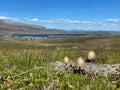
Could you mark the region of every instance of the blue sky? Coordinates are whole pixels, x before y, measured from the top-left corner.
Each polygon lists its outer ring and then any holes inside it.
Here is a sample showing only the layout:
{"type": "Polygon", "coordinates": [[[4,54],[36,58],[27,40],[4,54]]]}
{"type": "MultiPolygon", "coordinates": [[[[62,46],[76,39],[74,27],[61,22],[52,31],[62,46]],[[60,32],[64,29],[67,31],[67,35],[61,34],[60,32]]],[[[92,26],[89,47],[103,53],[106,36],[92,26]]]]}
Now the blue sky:
{"type": "Polygon", "coordinates": [[[54,28],[70,30],[111,30],[115,30],[120,31],[120,0],[0,0],[0,19],[10,20],[16,22],[20,22],[34,24],[40,25],[44,26],[48,28],[54,28]]]}

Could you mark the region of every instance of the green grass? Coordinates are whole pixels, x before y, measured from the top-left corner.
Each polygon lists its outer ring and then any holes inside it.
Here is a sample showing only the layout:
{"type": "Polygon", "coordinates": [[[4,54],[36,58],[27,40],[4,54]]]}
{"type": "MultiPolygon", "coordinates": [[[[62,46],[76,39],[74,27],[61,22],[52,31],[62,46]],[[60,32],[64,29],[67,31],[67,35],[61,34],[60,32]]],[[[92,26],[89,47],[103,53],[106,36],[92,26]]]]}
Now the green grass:
{"type": "Polygon", "coordinates": [[[11,88],[13,90],[19,89],[26,90],[44,90],[49,87],[49,90],[58,88],[61,90],[113,90],[118,90],[120,89],[110,83],[114,80],[108,74],[100,75],[89,74],[85,75],[69,73],[65,73],[52,70],[50,66],[48,65],[50,62],[57,61],[62,61],[65,56],[68,56],[72,61],[76,61],[76,59],[80,56],[81,56],[85,59],[87,58],[87,54],[89,50],[94,50],[96,53],[96,62],[101,63],[107,63],[111,64],[118,63],[120,62],[120,41],[119,39],[120,35],[116,36],[102,37],[83,37],[79,38],[53,39],[39,39],[28,41],[27,39],[21,38],[0,39],[0,88],[3,90],[7,90],[11,88]],[[5,83],[7,82],[8,84],[5,83]]]}

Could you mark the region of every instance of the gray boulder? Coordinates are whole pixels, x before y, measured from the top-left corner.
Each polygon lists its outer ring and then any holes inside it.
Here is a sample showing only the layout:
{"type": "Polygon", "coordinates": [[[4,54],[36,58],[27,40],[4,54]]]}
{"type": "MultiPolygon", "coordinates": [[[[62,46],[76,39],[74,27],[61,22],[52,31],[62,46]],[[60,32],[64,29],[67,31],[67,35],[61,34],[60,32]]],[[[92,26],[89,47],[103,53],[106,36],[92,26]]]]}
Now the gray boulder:
{"type": "MultiPolygon", "coordinates": [[[[120,64],[115,64],[111,65],[109,64],[105,64],[91,63],[86,63],[84,67],[81,68],[81,70],[83,70],[87,73],[92,73],[96,74],[103,73],[113,74],[118,73],[120,72],[120,64]]],[[[69,72],[69,73],[75,71],[73,70],[78,68],[75,67],[75,62],[70,62],[70,63],[66,65],[61,61],[55,61],[57,62],[53,62],[49,64],[52,65],[56,71],[69,72]]]]}

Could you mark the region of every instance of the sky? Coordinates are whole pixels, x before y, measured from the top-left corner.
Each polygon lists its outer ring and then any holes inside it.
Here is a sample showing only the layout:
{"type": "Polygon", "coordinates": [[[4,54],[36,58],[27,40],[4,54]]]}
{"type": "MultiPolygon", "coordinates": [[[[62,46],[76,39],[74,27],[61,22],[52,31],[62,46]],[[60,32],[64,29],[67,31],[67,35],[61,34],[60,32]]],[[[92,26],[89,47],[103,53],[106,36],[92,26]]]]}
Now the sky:
{"type": "Polygon", "coordinates": [[[9,21],[26,23],[29,24],[33,24],[47,27],[48,28],[52,28],[68,30],[109,30],[120,31],[120,0],[0,0],[0,19],[9,20],[9,21]]]}

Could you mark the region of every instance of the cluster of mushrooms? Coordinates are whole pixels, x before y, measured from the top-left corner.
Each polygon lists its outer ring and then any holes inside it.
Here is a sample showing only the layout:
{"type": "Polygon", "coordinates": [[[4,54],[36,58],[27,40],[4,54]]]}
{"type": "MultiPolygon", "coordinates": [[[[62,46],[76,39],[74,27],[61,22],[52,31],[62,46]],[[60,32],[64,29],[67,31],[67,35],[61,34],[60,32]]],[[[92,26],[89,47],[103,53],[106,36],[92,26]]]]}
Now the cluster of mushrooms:
{"type": "MultiPolygon", "coordinates": [[[[74,71],[74,73],[85,73],[84,70],[80,69],[83,67],[84,67],[86,62],[89,63],[94,61],[95,57],[95,52],[93,51],[89,51],[88,54],[88,56],[86,60],[84,61],[82,57],[80,57],[77,59],[74,71]]],[[[68,57],[67,56],[63,59],[65,60],[63,61],[65,65],[69,64],[70,61],[68,57]]]]}

